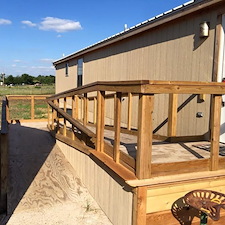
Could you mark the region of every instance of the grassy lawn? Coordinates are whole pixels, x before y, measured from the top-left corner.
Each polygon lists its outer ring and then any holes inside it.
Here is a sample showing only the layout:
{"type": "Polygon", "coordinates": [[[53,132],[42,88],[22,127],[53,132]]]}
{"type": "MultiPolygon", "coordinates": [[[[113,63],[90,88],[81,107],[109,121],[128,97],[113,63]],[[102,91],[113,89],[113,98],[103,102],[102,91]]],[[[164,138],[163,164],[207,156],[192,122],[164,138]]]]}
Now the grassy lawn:
{"type": "MultiPolygon", "coordinates": [[[[55,87],[54,85],[38,86],[39,87],[24,85],[25,86],[20,86],[6,87],[0,86],[0,110],[1,112],[2,96],[7,95],[51,95],[55,93],[55,87]]],[[[31,101],[29,100],[10,100],[9,103],[10,115],[10,119],[15,120],[27,119],[31,119],[31,101]]],[[[43,100],[35,100],[35,119],[40,119],[47,118],[47,103],[43,100]]]]}
{"type": "Polygon", "coordinates": [[[24,85],[19,86],[0,86],[0,96],[9,95],[46,95],[50,94],[51,95],[55,93],[55,86],[53,85],[34,86],[32,86],[34,85],[24,85]]]}

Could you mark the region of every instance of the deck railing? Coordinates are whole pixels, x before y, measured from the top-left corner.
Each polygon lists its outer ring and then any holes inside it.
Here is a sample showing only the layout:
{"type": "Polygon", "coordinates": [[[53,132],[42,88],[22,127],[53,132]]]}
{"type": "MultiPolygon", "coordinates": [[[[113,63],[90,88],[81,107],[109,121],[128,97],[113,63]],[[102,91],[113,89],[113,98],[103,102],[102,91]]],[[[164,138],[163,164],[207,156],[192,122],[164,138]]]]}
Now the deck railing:
{"type": "Polygon", "coordinates": [[[48,125],[50,130],[54,131],[57,138],[66,143],[88,154],[93,155],[121,176],[136,177],[139,179],[145,179],[154,176],[194,171],[215,170],[225,168],[224,158],[219,158],[220,115],[222,94],[225,94],[225,84],[212,82],[184,82],[152,81],[144,80],[142,81],[97,82],[51,96],[47,100],[50,107],[48,125]],[[159,94],[165,94],[169,96],[168,112],[168,116],[167,120],[168,124],[167,135],[165,135],[164,140],[177,141],[186,140],[202,140],[206,137],[202,135],[197,136],[177,137],[178,103],[178,95],[183,94],[198,95],[200,99],[204,99],[206,94],[211,96],[211,113],[209,126],[211,147],[209,159],[201,159],[190,161],[170,163],[152,163],[152,150],[153,138],[157,137],[162,138],[161,136],[153,133],[153,117],[155,96],[159,94]],[[137,134],[137,148],[136,157],[132,157],[120,150],[121,132],[137,134]],[[106,127],[106,101],[114,98],[114,112],[113,125],[106,127]],[[124,127],[121,126],[121,106],[123,98],[127,98],[127,120],[124,127]],[[104,137],[104,133],[107,128],[114,130],[113,147],[107,143],[104,137]],[[134,112],[138,114],[137,128],[133,129],[131,123],[134,112]],[[133,110],[135,107],[132,100],[135,95],[138,100],[137,111],[133,110]],[[90,119],[89,103],[92,103],[92,119],[90,119]],[[95,132],[90,127],[94,125],[96,128],[95,132]]]}
{"type": "Polygon", "coordinates": [[[20,120],[31,120],[35,121],[39,120],[39,121],[43,120],[47,121],[47,109],[46,98],[50,96],[51,95],[9,95],[7,96],[6,97],[6,103],[7,101],[6,109],[7,121],[20,120]],[[38,101],[42,101],[42,106],[40,107],[41,113],[40,119],[36,109],[36,108],[38,104],[38,101]],[[18,111],[18,115],[14,115],[17,114],[13,111],[18,111]]]}

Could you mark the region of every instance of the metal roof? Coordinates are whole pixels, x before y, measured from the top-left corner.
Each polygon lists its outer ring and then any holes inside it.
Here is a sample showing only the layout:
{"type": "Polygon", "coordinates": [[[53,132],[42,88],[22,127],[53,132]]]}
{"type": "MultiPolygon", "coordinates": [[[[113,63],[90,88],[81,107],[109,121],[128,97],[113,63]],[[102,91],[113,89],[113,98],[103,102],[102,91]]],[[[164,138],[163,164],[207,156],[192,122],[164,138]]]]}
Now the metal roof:
{"type": "Polygon", "coordinates": [[[171,15],[180,11],[182,11],[198,3],[206,1],[207,0],[192,0],[187,2],[172,9],[158,15],[140,23],[125,30],[111,36],[98,42],[84,48],[80,50],[68,55],[53,62],[54,65],[58,63],[57,62],[66,60],[66,59],[83,52],[84,51],[103,43],[118,37],[144,26],[151,24],[159,20],[171,15]]]}

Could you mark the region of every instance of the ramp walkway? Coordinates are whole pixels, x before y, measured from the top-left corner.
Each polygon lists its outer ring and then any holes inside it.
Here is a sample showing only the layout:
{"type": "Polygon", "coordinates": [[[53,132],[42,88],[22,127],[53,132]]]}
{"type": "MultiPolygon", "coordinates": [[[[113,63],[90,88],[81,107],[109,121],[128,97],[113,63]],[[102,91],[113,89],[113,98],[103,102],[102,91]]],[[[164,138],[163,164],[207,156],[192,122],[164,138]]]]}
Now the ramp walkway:
{"type": "Polygon", "coordinates": [[[63,154],[47,130],[46,123],[26,123],[22,124],[18,123],[9,125],[9,183],[8,206],[9,215],[1,217],[0,224],[16,225],[27,224],[37,225],[42,224],[53,225],[57,224],[64,225],[86,225],[90,224],[101,225],[111,225],[111,223],[83,185],[72,166],[68,163],[63,154]]]}

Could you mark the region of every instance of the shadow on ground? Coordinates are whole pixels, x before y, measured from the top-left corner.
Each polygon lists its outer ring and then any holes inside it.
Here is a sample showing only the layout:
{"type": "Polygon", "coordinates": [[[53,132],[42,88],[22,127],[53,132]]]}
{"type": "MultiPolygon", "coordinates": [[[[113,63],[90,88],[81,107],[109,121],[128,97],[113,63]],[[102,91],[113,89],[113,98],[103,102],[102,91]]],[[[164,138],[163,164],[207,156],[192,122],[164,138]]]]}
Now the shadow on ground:
{"type": "Polygon", "coordinates": [[[22,126],[20,124],[18,120],[17,123],[9,125],[9,177],[8,204],[8,216],[1,216],[5,218],[0,219],[0,225],[6,224],[7,222],[18,205],[26,192],[40,169],[46,160],[55,145],[55,141],[50,135],[48,131],[22,126]]]}

